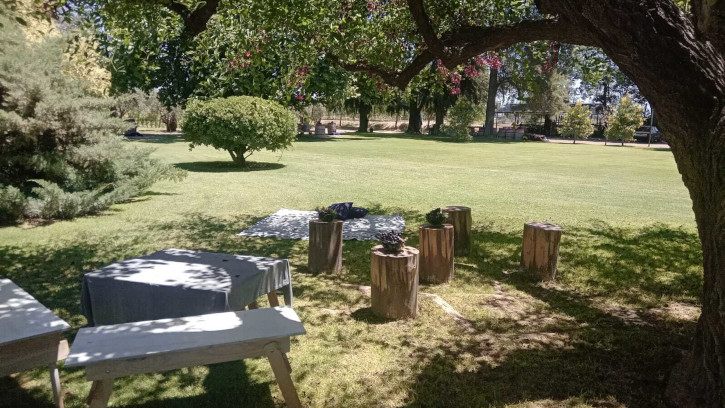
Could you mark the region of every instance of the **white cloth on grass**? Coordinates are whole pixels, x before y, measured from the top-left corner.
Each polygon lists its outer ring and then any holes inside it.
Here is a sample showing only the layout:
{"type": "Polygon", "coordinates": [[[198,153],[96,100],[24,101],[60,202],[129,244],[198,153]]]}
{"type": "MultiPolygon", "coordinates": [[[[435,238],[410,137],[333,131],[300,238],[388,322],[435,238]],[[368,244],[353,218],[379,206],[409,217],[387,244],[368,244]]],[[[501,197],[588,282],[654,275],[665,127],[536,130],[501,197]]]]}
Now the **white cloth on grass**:
{"type": "MultiPolygon", "coordinates": [[[[287,239],[296,239],[309,240],[309,220],[317,218],[317,213],[313,211],[306,211],[286,209],[281,209],[273,214],[261,220],[246,230],[237,235],[251,237],[271,237],[287,239]]],[[[378,233],[392,230],[403,232],[406,223],[401,214],[392,216],[384,215],[367,215],[363,218],[353,219],[344,221],[343,228],[343,240],[375,240],[378,233]]]]}

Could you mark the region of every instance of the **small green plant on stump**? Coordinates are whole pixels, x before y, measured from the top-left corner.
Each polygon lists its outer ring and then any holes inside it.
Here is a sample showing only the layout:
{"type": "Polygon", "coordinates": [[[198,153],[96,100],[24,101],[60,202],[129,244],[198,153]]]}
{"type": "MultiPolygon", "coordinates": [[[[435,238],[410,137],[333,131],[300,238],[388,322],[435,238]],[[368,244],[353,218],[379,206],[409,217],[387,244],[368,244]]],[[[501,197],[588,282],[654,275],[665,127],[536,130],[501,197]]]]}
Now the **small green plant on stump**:
{"type": "Polygon", "coordinates": [[[383,247],[383,253],[394,254],[401,252],[405,246],[405,240],[402,235],[402,233],[392,230],[391,231],[379,233],[376,236],[380,243],[383,247]]]}
{"type": "Polygon", "coordinates": [[[425,217],[427,222],[429,226],[438,228],[442,227],[445,222],[446,222],[447,218],[446,214],[442,212],[441,208],[437,208],[427,213],[425,217]]]}
{"type": "Polygon", "coordinates": [[[328,207],[318,207],[315,211],[317,212],[319,220],[325,222],[331,222],[337,219],[337,211],[328,207]]]}

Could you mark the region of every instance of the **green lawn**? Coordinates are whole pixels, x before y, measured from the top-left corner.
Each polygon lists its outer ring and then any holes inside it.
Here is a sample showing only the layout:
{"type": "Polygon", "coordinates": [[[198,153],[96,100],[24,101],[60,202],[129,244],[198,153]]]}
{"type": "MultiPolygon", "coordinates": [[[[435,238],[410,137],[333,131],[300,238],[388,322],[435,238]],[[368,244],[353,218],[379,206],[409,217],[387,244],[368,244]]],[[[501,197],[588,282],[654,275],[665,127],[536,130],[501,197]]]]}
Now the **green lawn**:
{"type": "MultiPolygon", "coordinates": [[[[664,406],[662,391],[668,371],[692,335],[701,287],[701,261],[690,200],[669,151],[585,145],[485,142],[458,144],[436,139],[373,134],[348,136],[324,142],[305,138],[283,153],[257,152],[250,170],[235,169],[226,153],[207,148],[191,150],[181,138],[168,137],[134,144],[158,148],[155,155],[189,172],[185,181],[157,183],[147,195],[97,216],[40,225],[0,228],[0,275],[8,276],[78,329],[86,323],[79,311],[80,283],[83,272],[119,260],[171,247],[285,257],[292,261],[296,308],[309,332],[294,342],[290,356],[294,379],[303,401],[313,407],[503,407],[566,406],[631,407],[664,406]],[[368,297],[340,283],[369,284],[369,242],[345,242],[345,277],[312,276],[306,272],[306,241],[242,238],[234,234],[280,208],[306,209],[343,200],[373,209],[377,213],[403,213],[408,223],[408,243],[417,245],[417,227],[428,210],[453,203],[473,207],[475,244],[471,256],[458,259],[453,284],[421,287],[424,292],[437,293],[472,322],[472,331],[453,321],[430,298],[421,298],[421,316],[414,321],[390,322],[378,320],[370,313],[368,297]],[[517,269],[522,223],[533,220],[556,222],[565,228],[557,284],[535,284],[517,269]]],[[[281,405],[281,397],[266,361],[252,360],[119,379],[110,403],[114,406],[147,407],[269,407],[281,405]]],[[[42,370],[0,380],[0,406],[50,406],[49,384],[42,370]]],[[[61,370],[68,407],[81,407],[89,388],[81,370],[61,370]]]]}

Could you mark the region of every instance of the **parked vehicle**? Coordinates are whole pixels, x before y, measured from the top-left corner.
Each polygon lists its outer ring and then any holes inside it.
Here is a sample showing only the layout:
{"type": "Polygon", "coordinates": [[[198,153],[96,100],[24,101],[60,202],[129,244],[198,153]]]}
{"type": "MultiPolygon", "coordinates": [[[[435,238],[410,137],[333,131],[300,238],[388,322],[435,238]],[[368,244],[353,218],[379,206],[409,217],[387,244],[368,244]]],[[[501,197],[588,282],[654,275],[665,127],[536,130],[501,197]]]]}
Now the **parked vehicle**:
{"type": "Polygon", "coordinates": [[[650,140],[654,143],[659,143],[663,141],[662,134],[656,126],[642,126],[636,130],[634,138],[638,141],[636,142],[647,143],[650,136],[650,132],[651,130],[652,139],[650,140]]]}

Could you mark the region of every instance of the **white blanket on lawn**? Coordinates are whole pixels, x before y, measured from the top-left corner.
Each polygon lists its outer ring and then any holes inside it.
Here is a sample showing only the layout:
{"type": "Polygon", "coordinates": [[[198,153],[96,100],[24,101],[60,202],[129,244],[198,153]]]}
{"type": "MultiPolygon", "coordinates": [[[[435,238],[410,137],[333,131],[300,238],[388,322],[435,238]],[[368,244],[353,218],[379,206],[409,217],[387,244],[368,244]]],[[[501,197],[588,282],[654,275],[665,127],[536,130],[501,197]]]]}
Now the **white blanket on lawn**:
{"type": "MultiPolygon", "coordinates": [[[[317,218],[316,211],[308,211],[281,209],[273,214],[261,220],[249,228],[239,233],[240,236],[255,237],[271,237],[287,239],[296,239],[309,240],[309,220],[317,218]]],[[[401,232],[405,229],[405,222],[401,214],[392,216],[384,215],[368,215],[364,218],[345,220],[343,226],[343,240],[375,240],[378,233],[393,230],[401,232]]]]}

